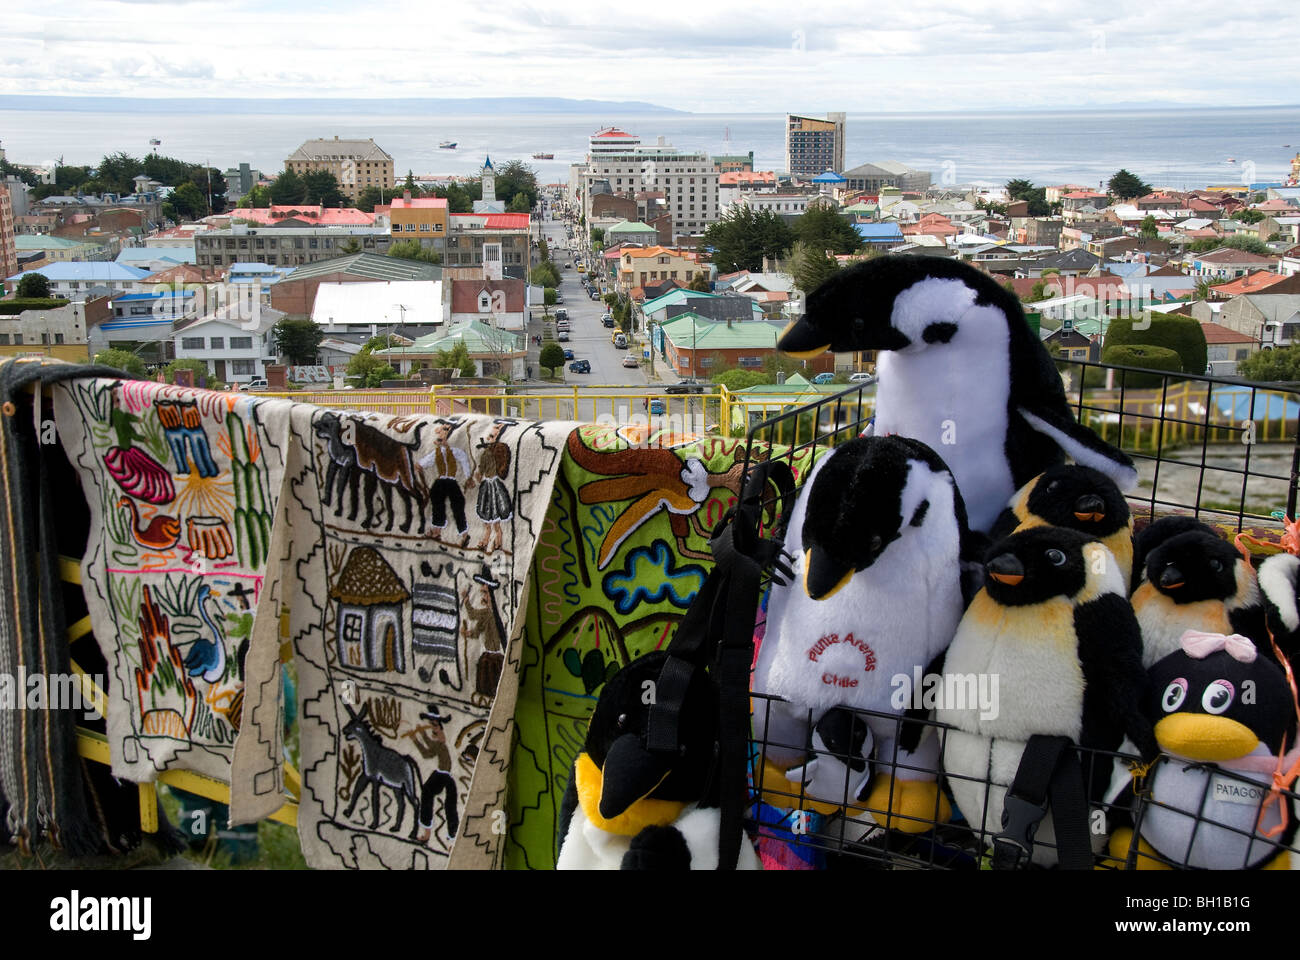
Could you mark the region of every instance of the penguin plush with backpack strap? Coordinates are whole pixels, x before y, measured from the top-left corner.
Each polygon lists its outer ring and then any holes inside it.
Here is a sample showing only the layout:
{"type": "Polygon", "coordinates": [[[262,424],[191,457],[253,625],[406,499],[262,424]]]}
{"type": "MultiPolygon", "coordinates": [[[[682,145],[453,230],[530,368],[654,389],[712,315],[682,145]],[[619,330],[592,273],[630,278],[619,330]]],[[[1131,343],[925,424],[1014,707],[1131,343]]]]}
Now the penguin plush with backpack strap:
{"type": "MultiPolygon", "coordinates": [[[[1286,794],[1268,796],[1275,771],[1287,774],[1300,760],[1296,744],[1297,718],[1291,692],[1281,667],[1261,655],[1246,636],[1186,632],[1178,648],[1150,667],[1142,705],[1163,755],[1147,774],[1146,801],[1139,822],[1137,869],[1167,869],[1172,865],[1200,869],[1291,869],[1297,821],[1286,794]]],[[[1113,832],[1109,854],[1121,863],[1131,856],[1134,829],[1129,825],[1113,832]]],[[[1132,800],[1131,787],[1118,801],[1132,800]]]]}
{"type": "Polygon", "coordinates": [[[1131,601],[1142,632],[1144,666],[1148,666],[1178,650],[1182,635],[1188,630],[1224,634],[1243,634],[1258,644],[1268,645],[1263,600],[1253,568],[1235,547],[1206,525],[1179,523],[1139,538],[1138,548],[1143,554],[1143,563],[1131,601]],[[1173,534],[1157,540],[1156,535],[1173,534]]]}
{"type": "Polygon", "coordinates": [[[1097,470],[1072,463],[1050,468],[1029,482],[1016,493],[994,529],[993,538],[1000,539],[1012,533],[1040,526],[1054,526],[1074,529],[1100,540],[1115,558],[1125,583],[1131,580],[1133,551],[1133,518],[1127,502],[1112,478],[1097,470]]]}
{"type": "MultiPolygon", "coordinates": [[[[605,685],[591,717],[585,743],[576,761],[561,807],[557,869],[714,869],[718,866],[720,817],[713,774],[719,712],[717,690],[702,671],[692,675],[683,700],[679,723],[681,746],[674,756],[652,752],[646,744],[650,709],[644,692],[658,682],[669,653],[659,650],[637,659],[614,675],[605,685]]],[[[742,838],[738,869],[761,869],[752,844],[742,838]]]]}
{"type": "Polygon", "coordinates": [[[879,812],[869,815],[879,823],[893,813],[892,828],[920,833],[948,814],[937,784],[937,743],[918,726],[900,722],[914,705],[911,689],[916,674],[928,669],[949,643],[963,610],[962,563],[971,543],[961,495],[943,460],[922,443],[894,435],[853,439],[829,451],[815,466],[791,513],[784,549],[794,556],[790,581],[773,585],[768,601],[766,627],[753,675],[753,691],[785,698],[755,707],[755,738],[765,744],[762,780],[774,806],[788,806],[791,792],[838,808],[846,795],[879,812]],[[855,746],[851,762],[836,769],[853,783],[831,782],[829,756],[807,763],[818,751],[812,735],[822,719],[838,706],[889,715],[864,717],[876,746],[876,773],[869,785],[863,737],[836,737],[855,746]]]}
{"type": "Polygon", "coordinates": [[[1015,491],[1066,457],[1109,474],[1123,491],[1137,484],[1137,472],[1129,458],[1074,420],[1058,370],[1026,320],[1018,298],[985,273],[964,262],[935,257],[896,255],[878,257],[838,272],[808,295],[803,316],[785,329],[778,348],[797,357],[812,357],[828,349],[835,352],[878,351],[874,434],[897,434],[918,439],[942,454],[963,493],[972,528],[987,533],[1015,491]]]}
{"type": "MultiPolygon", "coordinates": [[[[1126,585],[1110,552],[1097,540],[1073,530],[1044,526],[1017,533],[990,548],[986,565],[986,584],[966,611],[944,659],[944,689],[972,691],[982,681],[997,686],[978,702],[972,693],[939,706],[935,718],[955,728],[945,732],[944,769],[957,806],[972,829],[986,838],[1000,831],[1005,796],[1016,775],[1028,742],[1034,735],[1064,737],[1080,747],[1114,751],[1127,735],[1141,746],[1143,756],[1154,756],[1154,741],[1139,706],[1144,683],[1138,626],[1126,598],[1126,585]]],[[[1055,863],[1053,826],[1049,816],[1038,828],[1035,863],[1055,863]]],[[[1085,786],[1089,800],[1102,798],[1110,771],[1109,765],[1095,765],[1085,786]]]]}

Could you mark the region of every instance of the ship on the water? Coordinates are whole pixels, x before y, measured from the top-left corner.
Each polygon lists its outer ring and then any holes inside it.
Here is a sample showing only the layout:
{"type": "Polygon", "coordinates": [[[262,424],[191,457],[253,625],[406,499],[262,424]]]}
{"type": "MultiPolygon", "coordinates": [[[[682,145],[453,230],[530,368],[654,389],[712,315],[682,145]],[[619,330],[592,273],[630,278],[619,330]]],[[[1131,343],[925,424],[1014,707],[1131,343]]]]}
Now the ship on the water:
{"type": "Polygon", "coordinates": [[[533,159],[548,160],[554,159],[555,154],[551,153],[545,153],[539,152],[533,154],[533,159]]]}
{"type": "Polygon", "coordinates": [[[439,149],[450,149],[454,150],[457,146],[457,142],[453,141],[444,141],[439,144],[439,149]]]}

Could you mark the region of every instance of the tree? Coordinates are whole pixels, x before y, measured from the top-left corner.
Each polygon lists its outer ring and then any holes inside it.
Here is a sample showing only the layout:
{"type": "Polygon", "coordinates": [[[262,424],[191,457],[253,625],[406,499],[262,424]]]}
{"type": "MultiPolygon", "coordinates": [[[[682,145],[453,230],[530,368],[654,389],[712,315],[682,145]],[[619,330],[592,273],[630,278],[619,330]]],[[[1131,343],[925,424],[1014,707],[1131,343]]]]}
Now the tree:
{"type": "Polygon", "coordinates": [[[1140,235],[1144,238],[1150,240],[1158,238],[1158,225],[1153,215],[1149,214],[1141,221],[1139,229],[1140,235]]]}
{"type": "Polygon", "coordinates": [[[509,202],[506,208],[507,212],[516,213],[529,213],[531,209],[528,202],[527,195],[523,192],[518,192],[509,202]]]}
{"type": "Polygon", "coordinates": [[[831,250],[837,254],[850,254],[860,249],[864,241],[849,222],[835,210],[820,204],[810,208],[796,220],[793,229],[794,237],[808,246],[822,251],[831,250]]]}
{"type": "Polygon", "coordinates": [[[354,237],[350,237],[339,249],[341,254],[346,255],[354,255],[362,252],[362,247],[358,240],[354,237]]]}
{"type": "Polygon", "coordinates": [[[1247,224],[1255,224],[1263,220],[1266,216],[1262,211],[1251,209],[1243,209],[1236,214],[1236,219],[1247,224]]]}
{"type": "Polygon", "coordinates": [[[103,157],[96,171],[96,179],[108,186],[111,192],[122,194],[132,193],[134,188],[133,178],[143,173],[143,162],[124,152],[120,151],[103,157]]]}
{"type": "Polygon", "coordinates": [[[94,363],[106,366],[126,372],[134,379],[147,379],[144,362],[135,354],[125,350],[117,349],[109,349],[94,355],[94,363]]]}
{"type": "Polygon", "coordinates": [[[50,297],[50,281],[45,275],[35,272],[28,272],[23,275],[18,282],[15,295],[19,298],[45,299],[50,297]]]}
{"type": "Polygon", "coordinates": [[[1226,248],[1239,250],[1262,256],[1269,256],[1272,252],[1263,241],[1254,235],[1241,233],[1224,239],[1212,238],[1205,238],[1195,241],[1188,246],[1187,251],[1195,253],[1207,252],[1226,248]]]}
{"type": "Polygon", "coordinates": [[[304,195],[300,203],[337,207],[346,204],[347,198],[334,175],[326,170],[313,170],[300,175],[304,188],[304,195]]]}
{"type": "Polygon", "coordinates": [[[392,242],[387,251],[387,256],[396,258],[433,264],[441,264],[441,257],[439,253],[431,248],[421,246],[420,242],[414,239],[392,242]]]}
{"type": "Polygon", "coordinates": [[[713,374],[711,378],[712,382],[726,387],[729,391],[736,392],[758,385],[772,383],[773,379],[771,375],[760,371],[740,369],[732,369],[713,374]]]}
{"type": "MultiPolygon", "coordinates": [[[[358,196],[355,207],[365,212],[372,212],[376,206],[382,205],[386,202],[383,189],[378,187],[370,186],[362,190],[358,196]]],[[[392,194],[390,190],[388,200],[391,201],[392,194]]]]}
{"type": "Polygon", "coordinates": [[[202,383],[209,389],[220,390],[227,388],[226,383],[214,377],[204,360],[193,358],[182,358],[172,361],[163,368],[163,375],[166,382],[171,383],[175,382],[175,373],[179,370],[189,370],[193,372],[193,382],[196,386],[202,383]]]}
{"type": "Polygon", "coordinates": [[[561,276],[553,261],[544,261],[529,271],[529,282],[536,286],[559,288],[561,282],[561,276]]]}
{"type": "Polygon", "coordinates": [[[269,192],[272,205],[290,205],[304,202],[306,188],[301,177],[291,169],[286,168],[283,172],[278,175],[269,187],[269,192]]]}
{"type": "Polygon", "coordinates": [[[687,288],[694,291],[709,292],[710,286],[706,273],[703,271],[695,271],[687,288]]]}
{"type": "Polygon", "coordinates": [[[543,236],[538,243],[538,249],[539,257],[541,262],[550,262],[551,258],[549,245],[546,239],[543,236]]]}
{"type": "Polygon", "coordinates": [[[458,341],[450,350],[440,349],[434,353],[434,366],[440,368],[454,368],[463,376],[474,376],[477,371],[475,362],[470,356],[466,345],[463,341],[458,341]]]}
{"type": "Polygon", "coordinates": [[[557,290],[553,287],[545,287],[543,293],[544,306],[553,306],[557,301],[557,290]]]}
{"type": "Polygon", "coordinates": [[[1261,350],[1252,354],[1237,363],[1237,374],[1247,379],[1260,382],[1293,382],[1300,381],[1300,345],[1279,349],[1261,350]]]}
{"type": "Polygon", "coordinates": [[[1025,201],[1029,203],[1028,216],[1046,216],[1050,214],[1051,209],[1045,198],[1046,188],[1035,187],[1031,180],[1024,179],[1015,179],[1008,181],[1006,188],[1011,201],[1025,201]]]}
{"type": "Polygon", "coordinates": [[[1152,191],[1151,185],[1143,181],[1135,175],[1125,169],[1120,169],[1109,179],[1108,186],[1110,193],[1119,199],[1130,199],[1146,195],[1152,191]]]}
{"type": "Polygon", "coordinates": [[[539,356],[539,365],[550,370],[553,377],[557,368],[563,366],[565,359],[563,347],[556,341],[546,341],[542,346],[539,356]]]}
{"type": "Polygon", "coordinates": [[[1012,201],[1029,200],[1035,189],[1034,185],[1031,180],[1023,179],[1012,179],[1006,184],[1006,188],[1008,196],[1012,201]]]}
{"type": "Polygon", "coordinates": [[[745,204],[734,204],[726,215],[706,229],[701,246],[711,251],[713,262],[722,273],[760,269],[764,258],[778,258],[789,249],[795,238],[789,226],[772,211],[767,210],[757,213],[745,204]]]}
{"type": "MultiPolygon", "coordinates": [[[[529,212],[536,206],[539,192],[535,170],[518,160],[510,160],[498,169],[495,176],[495,192],[498,200],[505,202],[508,210],[515,212],[529,212]],[[525,196],[523,201],[517,200],[520,195],[525,196]]],[[[481,198],[481,181],[479,187],[481,198]]]]}
{"type": "Polygon", "coordinates": [[[815,290],[839,269],[837,261],[828,256],[824,248],[814,246],[801,240],[795,243],[792,257],[793,263],[792,274],[798,288],[806,294],[815,290]]]}
{"type": "Polygon", "coordinates": [[[253,186],[249,192],[240,198],[238,206],[244,208],[270,208],[272,201],[270,187],[258,184],[253,186]]]}
{"type": "Polygon", "coordinates": [[[602,228],[592,226],[589,231],[590,239],[593,243],[602,242],[605,236],[605,230],[602,228]]]}
{"type": "Polygon", "coordinates": [[[415,181],[412,170],[408,169],[408,173],[403,184],[404,191],[410,191],[413,197],[419,194],[419,188],[415,181]]]}
{"type": "Polygon", "coordinates": [[[194,220],[207,214],[207,197],[193,181],[188,181],[175,188],[164,204],[164,215],[174,220],[194,220]]]}
{"type": "Polygon", "coordinates": [[[1207,366],[1208,350],[1204,332],[1199,322],[1189,317],[1170,314],[1156,314],[1151,316],[1117,317],[1110,322],[1105,338],[1103,354],[1112,347],[1122,346],[1158,347],[1173,350],[1180,358],[1181,372],[1196,375],[1204,374],[1207,366]]]}
{"type": "Polygon", "coordinates": [[[291,364],[300,365],[311,364],[316,360],[319,344],[325,335],[320,327],[310,319],[295,319],[286,317],[277,322],[273,328],[273,338],[278,354],[287,358],[291,364]]]}

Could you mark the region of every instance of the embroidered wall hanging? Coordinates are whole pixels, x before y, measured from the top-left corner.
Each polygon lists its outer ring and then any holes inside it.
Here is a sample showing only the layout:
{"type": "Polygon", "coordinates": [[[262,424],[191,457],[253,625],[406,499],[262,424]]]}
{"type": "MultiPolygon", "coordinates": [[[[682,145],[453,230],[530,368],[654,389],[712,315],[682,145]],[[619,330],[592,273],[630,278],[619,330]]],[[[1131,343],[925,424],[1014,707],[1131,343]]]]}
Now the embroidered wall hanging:
{"type": "Polygon", "coordinates": [[[243,667],[266,570],[273,518],[283,476],[290,403],[138,381],[87,379],[60,384],[54,396],[59,437],[80,478],[91,515],[91,534],[82,563],[83,590],[100,646],[111,672],[108,729],[113,774],[139,781],[153,780],[161,769],[181,768],[228,780],[233,745],[242,723],[244,695],[243,667]]]}
{"type": "MultiPolygon", "coordinates": [[[[738,495],[746,446],[743,440],[672,432],[633,424],[620,427],[585,425],[570,435],[531,573],[529,601],[520,641],[522,664],[516,710],[518,735],[509,770],[510,839],[504,860],[509,868],[554,868],[559,805],[586,734],[587,721],[605,680],[635,658],[664,646],[713,565],[708,536],[738,495]]],[[[755,444],[753,457],[787,455],[784,449],[755,444]]],[[[802,477],[809,453],[802,450],[792,464],[802,477]]]]}
{"type": "Polygon", "coordinates": [[[298,406],[293,409],[288,477],[271,550],[284,564],[279,591],[259,614],[250,655],[249,721],[235,760],[232,817],[237,823],[265,816],[282,803],[278,713],[279,605],[288,609],[288,629],[298,673],[301,773],[299,832],[305,859],[314,867],[421,869],[446,867],[458,834],[473,836],[465,866],[496,863],[504,836],[504,778],[517,665],[506,658],[534,547],[571,424],[532,423],[482,416],[379,416],[298,406]]]}

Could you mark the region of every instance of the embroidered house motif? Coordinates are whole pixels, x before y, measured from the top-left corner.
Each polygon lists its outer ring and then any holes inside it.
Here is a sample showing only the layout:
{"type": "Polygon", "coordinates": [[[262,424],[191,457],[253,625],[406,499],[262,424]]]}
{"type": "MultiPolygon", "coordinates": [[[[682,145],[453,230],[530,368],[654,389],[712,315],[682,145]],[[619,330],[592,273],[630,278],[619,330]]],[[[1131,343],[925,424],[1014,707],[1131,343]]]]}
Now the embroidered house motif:
{"type": "Polygon", "coordinates": [[[364,670],[379,670],[405,673],[407,660],[402,622],[402,605],[412,596],[395,572],[372,547],[360,547],[352,551],[336,585],[329,592],[330,599],[338,602],[336,613],[339,662],[348,666],[364,670]]]}

